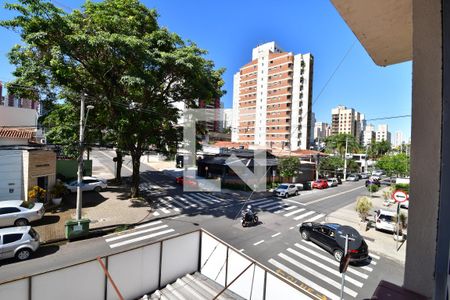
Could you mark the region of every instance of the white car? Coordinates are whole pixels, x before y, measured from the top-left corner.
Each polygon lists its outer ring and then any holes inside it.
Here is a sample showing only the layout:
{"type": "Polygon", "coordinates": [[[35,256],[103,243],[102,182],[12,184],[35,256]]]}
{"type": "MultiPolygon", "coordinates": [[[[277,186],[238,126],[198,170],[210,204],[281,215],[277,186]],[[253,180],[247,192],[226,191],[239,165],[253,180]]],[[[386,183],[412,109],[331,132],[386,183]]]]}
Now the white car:
{"type": "Polygon", "coordinates": [[[381,170],[374,170],[372,173],[372,175],[379,177],[380,177],[385,174],[385,172],[381,170]]]}
{"type": "Polygon", "coordinates": [[[0,227],[13,226],[24,226],[29,224],[30,222],[38,220],[42,218],[45,212],[45,207],[44,209],[43,203],[36,202],[28,204],[22,200],[9,200],[5,201],[0,201],[0,227]]]}
{"type": "MultiPolygon", "coordinates": [[[[97,177],[90,177],[86,176],[82,178],[81,186],[81,190],[84,191],[94,191],[99,192],[106,188],[107,188],[107,183],[105,179],[95,178],[97,177]]],[[[77,180],[76,180],[66,184],[64,184],[67,189],[71,192],[73,193],[77,191],[77,187],[78,183],[77,180]]]]}
{"type": "Polygon", "coordinates": [[[335,178],[328,178],[327,181],[329,187],[334,187],[338,186],[338,180],[335,178]]]}
{"type": "Polygon", "coordinates": [[[15,257],[19,260],[25,260],[29,258],[40,246],[39,235],[36,231],[29,226],[23,226],[19,227],[15,227],[5,228],[0,229],[0,259],[5,259],[15,257]]]}
{"type": "Polygon", "coordinates": [[[375,226],[376,230],[384,230],[392,232],[396,231],[395,230],[396,224],[394,221],[396,216],[396,212],[385,210],[381,210],[381,209],[377,211],[376,210],[375,221],[375,226]]]}
{"type": "Polygon", "coordinates": [[[298,195],[298,190],[296,185],[294,184],[282,183],[284,184],[280,184],[275,190],[274,193],[278,196],[287,198],[292,195],[298,195]]]}

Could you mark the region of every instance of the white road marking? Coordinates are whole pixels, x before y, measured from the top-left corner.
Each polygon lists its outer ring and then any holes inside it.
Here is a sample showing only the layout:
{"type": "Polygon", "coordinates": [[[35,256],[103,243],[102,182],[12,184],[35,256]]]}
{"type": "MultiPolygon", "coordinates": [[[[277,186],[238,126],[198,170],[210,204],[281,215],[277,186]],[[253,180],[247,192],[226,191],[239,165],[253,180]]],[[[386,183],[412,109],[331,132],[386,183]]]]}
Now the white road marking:
{"type": "Polygon", "coordinates": [[[149,232],[161,229],[166,228],[169,226],[167,225],[162,225],[160,226],[159,226],[143,230],[133,232],[126,234],[120,235],[110,238],[105,239],[105,241],[109,243],[110,242],[138,235],[149,232]]]}
{"type": "Polygon", "coordinates": [[[268,203],[263,205],[258,205],[256,206],[260,208],[271,207],[279,207],[281,206],[280,203],[276,203],[270,202],[272,203],[268,203]]]}
{"type": "Polygon", "coordinates": [[[205,204],[197,200],[189,195],[184,195],[184,197],[188,199],[188,200],[193,202],[197,204],[197,205],[202,207],[206,207],[205,204]]]}
{"type": "Polygon", "coordinates": [[[286,217],[288,217],[297,213],[301,212],[305,210],[304,208],[300,208],[302,209],[295,210],[290,212],[286,214],[283,215],[286,217]]]}
{"type": "Polygon", "coordinates": [[[305,204],[300,202],[288,199],[286,200],[285,201],[297,204],[301,205],[305,205],[305,204]]]}
{"type": "Polygon", "coordinates": [[[271,237],[275,237],[281,234],[281,232],[279,232],[277,233],[272,235],[271,237]]]}
{"type": "MultiPolygon", "coordinates": [[[[338,289],[340,289],[341,285],[341,283],[333,280],[331,278],[327,277],[313,269],[284,254],[279,252],[278,256],[296,266],[302,270],[307,272],[316,277],[322,280],[338,289]]],[[[353,297],[356,298],[356,297],[358,293],[347,287],[344,287],[344,292],[353,297]]]]}
{"type": "Polygon", "coordinates": [[[301,219],[305,217],[313,214],[317,212],[314,211],[311,211],[307,212],[299,216],[293,218],[295,221],[296,219],[296,221],[301,219]]]}
{"type": "Polygon", "coordinates": [[[371,260],[370,263],[371,265],[375,265],[378,263],[373,260],[371,260]]]}
{"type": "Polygon", "coordinates": [[[245,250],[244,249],[240,249],[239,252],[244,252],[245,250]]]}
{"type": "Polygon", "coordinates": [[[152,222],[136,226],[135,228],[139,229],[142,228],[153,226],[159,224],[163,223],[161,222],[163,221],[154,221],[156,222],[152,222]]]}
{"type": "Polygon", "coordinates": [[[198,207],[197,204],[191,203],[186,199],[181,196],[177,196],[178,200],[179,199],[190,206],[191,207],[198,207]]]}
{"type": "Polygon", "coordinates": [[[297,206],[289,206],[285,207],[281,209],[274,212],[275,214],[279,213],[283,211],[287,211],[297,208],[297,206]]]}
{"type": "Polygon", "coordinates": [[[170,201],[176,204],[180,207],[185,208],[183,209],[188,209],[190,206],[184,204],[178,201],[172,197],[170,196],[166,196],[165,198],[169,200],[167,201],[170,201]]]}
{"type": "MultiPolygon", "coordinates": [[[[307,252],[317,257],[318,258],[328,262],[337,267],[339,267],[339,262],[338,262],[332,258],[329,257],[316,252],[316,251],[313,250],[303,246],[297,243],[294,245],[302,250],[307,252]]],[[[350,267],[347,270],[347,271],[364,279],[367,279],[369,276],[350,267]]]]}
{"type": "Polygon", "coordinates": [[[311,218],[304,221],[304,223],[307,222],[312,222],[316,221],[316,220],[321,218],[325,216],[325,214],[321,214],[317,215],[311,218]]]}
{"type": "Polygon", "coordinates": [[[256,206],[260,206],[258,205],[270,202],[274,202],[274,199],[266,199],[262,200],[258,200],[252,201],[254,200],[248,201],[246,202],[250,202],[252,205],[256,206]]]}
{"type": "Polygon", "coordinates": [[[170,210],[167,209],[163,207],[157,209],[161,210],[163,213],[167,214],[170,213],[170,210]]]}
{"type": "Polygon", "coordinates": [[[323,201],[327,199],[341,195],[354,191],[358,189],[365,188],[365,186],[359,186],[359,187],[349,190],[335,194],[312,201],[306,203],[303,205],[308,205],[323,201]]]}
{"type": "Polygon", "coordinates": [[[159,216],[160,214],[160,213],[156,211],[152,214],[155,216],[159,216]]]}
{"type": "Polygon", "coordinates": [[[370,272],[374,271],[373,270],[373,268],[366,266],[362,266],[361,268],[370,272]]]}
{"type": "Polygon", "coordinates": [[[294,229],[294,227],[290,227],[289,229],[292,230],[290,229],[294,229]]]}
{"type": "Polygon", "coordinates": [[[270,263],[279,269],[285,272],[289,275],[297,279],[301,282],[305,284],[322,294],[333,300],[339,300],[340,298],[339,296],[320,286],[314,282],[299,274],[284,265],[273,259],[269,259],[268,263],[270,263]]]}
{"type": "Polygon", "coordinates": [[[148,239],[158,236],[166,234],[174,231],[174,229],[169,229],[167,230],[151,234],[145,236],[139,237],[133,239],[120,242],[113,244],[110,245],[110,248],[114,248],[119,247],[124,245],[129,244],[136,242],[142,241],[148,239]]]}
{"type": "Polygon", "coordinates": [[[370,253],[370,255],[371,257],[376,259],[379,260],[380,258],[381,257],[372,253],[370,253]]]}
{"type": "MultiPolygon", "coordinates": [[[[291,248],[288,248],[287,251],[310,263],[315,265],[320,268],[340,278],[341,277],[341,273],[336,269],[331,268],[299,252],[291,248]]],[[[363,283],[356,280],[349,276],[346,276],[345,280],[360,288],[363,286],[363,283]]]]}
{"type": "Polygon", "coordinates": [[[262,241],[259,241],[253,244],[255,246],[256,246],[264,242],[264,240],[260,240],[262,241]]]}
{"type": "Polygon", "coordinates": [[[214,204],[215,202],[204,197],[200,197],[199,195],[195,194],[190,194],[191,197],[193,197],[199,201],[201,201],[205,202],[209,204],[214,204]]]}

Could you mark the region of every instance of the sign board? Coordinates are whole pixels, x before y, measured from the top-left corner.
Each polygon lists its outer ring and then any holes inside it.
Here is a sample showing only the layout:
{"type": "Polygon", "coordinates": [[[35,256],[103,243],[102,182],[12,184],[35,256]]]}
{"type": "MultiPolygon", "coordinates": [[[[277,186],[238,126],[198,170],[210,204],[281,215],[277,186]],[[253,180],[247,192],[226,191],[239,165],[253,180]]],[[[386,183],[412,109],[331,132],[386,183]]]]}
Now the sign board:
{"type": "Polygon", "coordinates": [[[336,234],[336,241],[341,248],[342,246],[342,249],[346,249],[345,248],[346,235],[348,235],[348,251],[357,249],[361,246],[362,242],[362,238],[358,231],[355,229],[349,226],[340,226],[337,231],[336,234]]]}
{"type": "Polygon", "coordinates": [[[395,201],[400,203],[405,202],[409,198],[407,194],[404,191],[400,190],[396,190],[392,195],[392,197],[395,201]]]}

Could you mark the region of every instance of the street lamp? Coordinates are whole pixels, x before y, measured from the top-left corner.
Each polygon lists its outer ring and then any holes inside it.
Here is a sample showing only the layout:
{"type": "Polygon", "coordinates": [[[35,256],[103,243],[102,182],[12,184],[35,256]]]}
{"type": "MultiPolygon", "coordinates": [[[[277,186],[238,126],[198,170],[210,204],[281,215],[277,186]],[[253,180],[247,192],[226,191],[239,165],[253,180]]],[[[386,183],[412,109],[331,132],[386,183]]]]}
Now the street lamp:
{"type": "Polygon", "coordinates": [[[88,116],[90,110],[95,107],[92,105],[88,105],[86,114],[86,116],[84,112],[85,108],[84,98],[85,99],[84,93],[81,98],[80,119],[80,123],[79,121],[80,126],[79,147],[78,169],[77,176],[77,189],[76,212],[76,219],[77,221],[81,220],[82,215],[81,211],[82,207],[82,191],[81,187],[83,174],[83,167],[84,145],[84,133],[88,116]]]}

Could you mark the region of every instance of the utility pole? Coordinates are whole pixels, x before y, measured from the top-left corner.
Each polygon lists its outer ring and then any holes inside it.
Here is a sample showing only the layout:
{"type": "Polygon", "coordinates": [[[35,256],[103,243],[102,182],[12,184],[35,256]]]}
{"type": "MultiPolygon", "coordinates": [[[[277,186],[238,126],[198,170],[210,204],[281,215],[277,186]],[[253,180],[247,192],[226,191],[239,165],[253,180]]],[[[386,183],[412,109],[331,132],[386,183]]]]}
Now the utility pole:
{"type": "Polygon", "coordinates": [[[87,108],[86,119],[85,116],[85,96],[86,95],[82,94],[80,104],[81,105],[80,110],[80,120],[79,124],[80,128],[79,135],[79,153],[78,162],[77,183],[77,187],[76,210],[76,219],[77,221],[81,220],[82,214],[81,209],[82,211],[82,187],[83,167],[84,145],[84,132],[88,115],[90,110],[94,108],[94,106],[88,104],[87,108]]]}
{"type": "Polygon", "coordinates": [[[345,154],[344,157],[344,181],[346,181],[347,163],[347,158],[348,142],[348,136],[346,136],[345,154]]]}
{"type": "Polygon", "coordinates": [[[82,191],[81,187],[83,174],[83,155],[84,149],[83,145],[84,135],[84,127],[83,129],[84,121],[84,108],[85,110],[84,93],[81,97],[80,117],[79,126],[79,153],[78,162],[77,183],[77,187],[76,210],[76,220],[81,220],[82,195],[82,191]]]}

